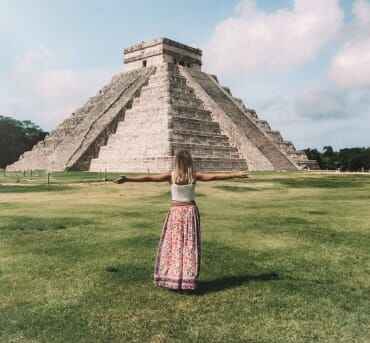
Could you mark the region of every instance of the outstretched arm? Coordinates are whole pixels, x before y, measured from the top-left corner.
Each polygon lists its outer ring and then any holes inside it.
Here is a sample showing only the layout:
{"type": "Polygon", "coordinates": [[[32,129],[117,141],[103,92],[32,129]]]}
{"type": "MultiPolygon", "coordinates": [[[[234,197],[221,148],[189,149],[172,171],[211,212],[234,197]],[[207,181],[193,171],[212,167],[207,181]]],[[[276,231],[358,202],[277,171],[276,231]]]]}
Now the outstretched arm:
{"type": "Polygon", "coordinates": [[[242,171],[241,172],[213,173],[196,173],[196,179],[200,181],[205,181],[224,180],[236,178],[247,178],[249,177],[247,173],[248,172],[242,171]]]}
{"type": "Polygon", "coordinates": [[[113,181],[116,183],[120,184],[126,182],[159,182],[170,181],[171,174],[169,173],[162,173],[164,174],[154,175],[138,176],[134,177],[128,176],[122,176],[115,180],[113,181]]]}

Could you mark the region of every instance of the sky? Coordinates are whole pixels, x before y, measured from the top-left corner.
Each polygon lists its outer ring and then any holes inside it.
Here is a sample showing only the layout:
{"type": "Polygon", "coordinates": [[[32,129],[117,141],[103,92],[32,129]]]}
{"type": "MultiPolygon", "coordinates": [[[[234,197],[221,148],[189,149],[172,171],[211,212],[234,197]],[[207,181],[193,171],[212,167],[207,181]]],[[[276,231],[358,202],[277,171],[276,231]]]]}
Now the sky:
{"type": "Polygon", "coordinates": [[[118,72],[124,70],[122,49],[138,42],[161,37],[167,37],[203,50],[203,70],[217,75],[222,85],[230,87],[233,95],[242,99],[248,107],[256,110],[260,118],[268,120],[274,130],[280,130],[286,140],[290,140],[300,149],[309,147],[320,149],[329,144],[337,149],[356,146],[370,146],[370,0],[160,0],[152,1],[98,0],[0,0],[0,114],[33,121],[44,129],[51,130],[95,94],[118,72]]]}

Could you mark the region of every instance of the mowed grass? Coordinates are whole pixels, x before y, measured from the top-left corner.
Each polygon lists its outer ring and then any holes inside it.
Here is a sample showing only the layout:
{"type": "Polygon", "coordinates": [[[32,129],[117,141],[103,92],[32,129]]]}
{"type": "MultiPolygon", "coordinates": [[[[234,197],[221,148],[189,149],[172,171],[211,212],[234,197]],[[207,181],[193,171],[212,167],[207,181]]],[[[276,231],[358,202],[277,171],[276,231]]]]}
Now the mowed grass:
{"type": "Polygon", "coordinates": [[[0,178],[0,236],[0,342],[61,342],[65,343],[90,342],[305,342],[370,342],[370,178],[365,176],[326,176],[298,173],[254,173],[250,180],[242,180],[199,183],[197,200],[201,215],[202,250],[200,286],[196,294],[186,295],[155,287],[153,283],[154,260],[164,218],[168,210],[170,194],[168,185],[155,183],[139,184],[83,183],[94,178],[85,173],[60,175],[66,182],[48,185],[43,182],[4,183],[9,176],[0,178]]]}

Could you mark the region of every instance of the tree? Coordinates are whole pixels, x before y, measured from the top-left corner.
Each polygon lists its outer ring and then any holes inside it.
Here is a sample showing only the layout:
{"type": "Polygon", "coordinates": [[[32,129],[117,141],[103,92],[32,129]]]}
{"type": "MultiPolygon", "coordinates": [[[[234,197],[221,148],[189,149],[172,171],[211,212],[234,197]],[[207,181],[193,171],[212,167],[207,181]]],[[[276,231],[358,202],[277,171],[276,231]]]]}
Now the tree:
{"type": "Polygon", "coordinates": [[[323,169],[321,153],[316,149],[312,149],[308,148],[304,150],[304,151],[309,160],[316,160],[318,163],[321,169],[323,169]]]}
{"type": "Polygon", "coordinates": [[[28,120],[23,121],[19,121],[10,117],[0,116],[0,168],[4,168],[8,165],[16,161],[22,153],[31,149],[36,143],[45,138],[47,132],[43,131],[39,126],[28,120]]]}
{"type": "Polygon", "coordinates": [[[323,154],[324,156],[328,156],[329,157],[334,155],[335,154],[334,149],[330,146],[324,146],[323,151],[324,151],[323,154]]]}
{"type": "Polygon", "coordinates": [[[306,154],[309,159],[313,159],[317,161],[321,169],[340,169],[344,171],[353,171],[370,170],[370,148],[361,148],[357,147],[353,148],[347,148],[336,151],[330,146],[324,146],[322,153],[316,149],[305,149],[306,154]]]}

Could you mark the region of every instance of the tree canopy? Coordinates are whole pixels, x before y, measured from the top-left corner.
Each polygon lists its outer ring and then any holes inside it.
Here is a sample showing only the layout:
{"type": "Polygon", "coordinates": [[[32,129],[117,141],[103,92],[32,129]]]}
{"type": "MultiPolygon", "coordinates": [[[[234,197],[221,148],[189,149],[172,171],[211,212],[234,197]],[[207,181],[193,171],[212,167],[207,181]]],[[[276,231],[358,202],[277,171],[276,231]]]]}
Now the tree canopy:
{"type": "Polygon", "coordinates": [[[39,126],[28,120],[20,121],[10,117],[0,115],[0,168],[4,168],[8,165],[18,160],[19,156],[26,151],[31,149],[36,143],[45,138],[47,132],[43,131],[39,126]]]}
{"type": "Polygon", "coordinates": [[[324,146],[322,153],[316,149],[304,149],[309,159],[313,159],[318,161],[321,169],[339,169],[343,171],[355,171],[370,170],[370,148],[360,147],[350,148],[346,148],[336,151],[330,146],[324,146]]]}

